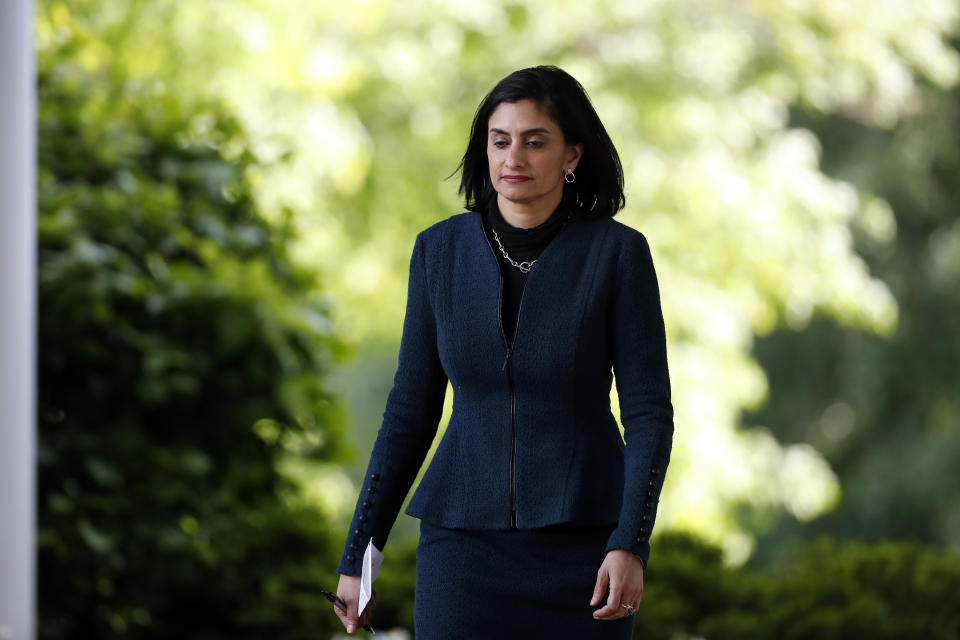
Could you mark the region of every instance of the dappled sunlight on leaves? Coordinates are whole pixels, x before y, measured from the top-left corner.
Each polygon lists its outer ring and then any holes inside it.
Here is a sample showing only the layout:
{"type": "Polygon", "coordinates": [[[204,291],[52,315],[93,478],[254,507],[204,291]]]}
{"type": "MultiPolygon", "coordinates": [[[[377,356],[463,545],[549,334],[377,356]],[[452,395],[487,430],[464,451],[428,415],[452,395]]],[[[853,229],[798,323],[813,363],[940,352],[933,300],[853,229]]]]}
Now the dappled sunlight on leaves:
{"type": "MultiPolygon", "coordinates": [[[[855,251],[851,229],[862,229],[879,247],[896,243],[898,228],[887,202],[823,171],[821,142],[789,117],[795,106],[881,129],[894,127],[922,107],[917,88],[924,83],[948,89],[958,82],[960,62],[945,37],[956,26],[958,8],[948,0],[914,3],[792,1],[710,2],[424,2],[413,5],[376,0],[352,5],[255,0],[233,3],[104,2],[41,2],[36,29],[40,59],[64,46],[71,62],[43,69],[66,90],[63,107],[41,119],[40,137],[85,149],[85,156],[49,153],[39,176],[45,211],[39,222],[41,235],[57,247],[44,256],[41,286],[58,287],[48,313],[105,328],[121,347],[150,355],[137,362],[135,396],[148,407],[199,395],[216,362],[196,345],[189,350],[124,321],[125,304],[143,305],[145,322],[174,317],[178,327],[209,318],[214,329],[197,342],[233,353],[259,335],[279,379],[269,397],[245,404],[243,414],[260,416],[265,401],[283,406],[296,434],[285,438],[263,424],[250,432],[263,444],[282,448],[287,472],[328,514],[349,506],[349,489],[340,471],[298,468],[298,457],[333,446],[312,412],[328,398],[303,369],[321,366],[337,350],[325,337],[337,335],[370,362],[396,363],[365,345],[386,337],[395,345],[401,326],[409,256],[416,231],[461,210],[454,176],[476,104],[496,80],[515,68],[543,62],[561,64],[584,83],[621,153],[627,178],[627,208],[618,218],[648,235],[660,281],[677,418],[675,456],[663,493],[660,523],[699,532],[721,542],[730,560],[745,560],[753,539],[736,515],[736,504],[753,501],[807,520],[832,508],[840,492],[836,475],[813,448],[778,443],[769,429],[741,430],[741,413],[766,401],[770,384],[751,352],[755,338],[784,327],[801,332],[821,315],[866,333],[888,338],[899,328],[900,304],[855,251]],[[257,253],[272,241],[264,226],[218,213],[256,205],[294,261],[320,274],[295,294],[275,286],[277,263],[257,253]],[[206,102],[187,110],[177,105],[184,96],[221,100],[239,126],[224,126],[206,102]],[[117,83],[89,82],[96,74],[113,74],[117,83]],[[75,176],[76,185],[59,184],[58,175],[75,176]]],[[[960,273],[957,225],[934,235],[923,273],[948,284],[960,273]]],[[[103,342],[80,335],[75,346],[87,358],[108,358],[103,342]]],[[[379,425],[369,411],[355,427],[364,452],[379,425]]],[[[384,391],[368,384],[353,405],[383,405],[384,391]]],[[[217,380],[225,389],[243,388],[241,375],[226,369],[217,380]]],[[[838,434],[842,421],[825,418],[825,432],[838,434]]]]}

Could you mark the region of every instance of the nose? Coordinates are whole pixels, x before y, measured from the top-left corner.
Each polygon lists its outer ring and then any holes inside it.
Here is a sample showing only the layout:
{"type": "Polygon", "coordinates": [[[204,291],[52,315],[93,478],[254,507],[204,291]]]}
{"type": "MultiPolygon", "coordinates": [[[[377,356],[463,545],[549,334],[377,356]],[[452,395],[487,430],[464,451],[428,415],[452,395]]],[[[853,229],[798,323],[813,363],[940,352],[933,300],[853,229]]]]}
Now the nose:
{"type": "Polygon", "coordinates": [[[521,144],[511,144],[507,153],[506,163],[508,167],[519,167],[523,165],[523,149],[521,144]]]}

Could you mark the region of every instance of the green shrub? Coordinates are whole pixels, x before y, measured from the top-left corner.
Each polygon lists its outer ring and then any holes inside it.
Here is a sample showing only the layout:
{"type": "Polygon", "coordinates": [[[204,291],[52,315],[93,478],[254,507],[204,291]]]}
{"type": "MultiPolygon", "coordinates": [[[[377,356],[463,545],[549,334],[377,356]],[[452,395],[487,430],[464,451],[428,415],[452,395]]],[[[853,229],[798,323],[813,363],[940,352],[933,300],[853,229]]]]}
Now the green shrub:
{"type": "Polygon", "coordinates": [[[323,374],[344,349],[331,333],[327,308],[312,276],[293,264],[286,254],[287,225],[270,225],[256,212],[246,174],[252,162],[242,130],[215,104],[197,103],[164,91],[160,84],[85,72],[70,60],[70,45],[38,56],[39,120],[39,635],[44,638],[151,637],[175,638],[312,637],[339,624],[314,586],[334,582],[339,532],[329,532],[318,511],[296,499],[297,489],[276,470],[285,456],[332,461],[343,455],[343,417],[324,387],[323,374]]]}
{"type": "Polygon", "coordinates": [[[960,639],[960,557],[949,551],[907,542],[866,543],[825,539],[798,543],[782,552],[775,565],[764,569],[723,567],[719,550],[682,534],[666,533],[655,540],[654,556],[645,578],[646,590],[636,621],[634,637],[648,639],[672,639],[702,637],[711,640],[765,640],[773,638],[787,640],[870,638],[876,640],[911,638],[960,639]]]}

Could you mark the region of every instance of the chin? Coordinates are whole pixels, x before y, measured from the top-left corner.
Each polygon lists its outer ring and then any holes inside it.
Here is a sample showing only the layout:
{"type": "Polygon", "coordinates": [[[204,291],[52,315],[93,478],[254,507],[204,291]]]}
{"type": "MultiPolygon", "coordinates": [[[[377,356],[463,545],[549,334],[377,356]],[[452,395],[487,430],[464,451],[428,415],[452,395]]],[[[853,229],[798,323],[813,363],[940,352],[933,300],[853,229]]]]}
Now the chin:
{"type": "Polygon", "coordinates": [[[536,201],[539,198],[536,196],[528,196],[518,195],[507,193],[501,193],[500,195],[505,199],[512,203],[517,204],[522,204],[526,205],[536,201]]]}
{"type": "Polygon", "coordinates": [[[518,184],[514,184],[502,183],[500,188],[498,194],[514,202],[526,202],[534,200],[544,194],[535,193],[535,188],[530,183],[518,184]]]}

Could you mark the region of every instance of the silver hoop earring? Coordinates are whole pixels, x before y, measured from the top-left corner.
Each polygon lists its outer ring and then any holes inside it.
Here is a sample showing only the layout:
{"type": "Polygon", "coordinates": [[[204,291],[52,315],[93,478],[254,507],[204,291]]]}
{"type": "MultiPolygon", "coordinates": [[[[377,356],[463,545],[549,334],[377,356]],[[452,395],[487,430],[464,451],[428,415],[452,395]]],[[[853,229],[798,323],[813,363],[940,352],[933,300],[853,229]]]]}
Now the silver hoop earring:
{"type": "Polygon", "coordinates": [[[564,180],[568,183],[574,183],[576,178],[573,169],[567,168],[565,173],[564,180]]]}

